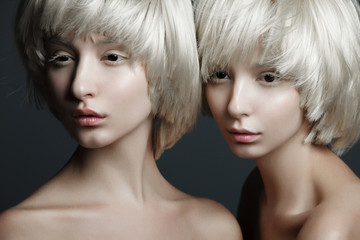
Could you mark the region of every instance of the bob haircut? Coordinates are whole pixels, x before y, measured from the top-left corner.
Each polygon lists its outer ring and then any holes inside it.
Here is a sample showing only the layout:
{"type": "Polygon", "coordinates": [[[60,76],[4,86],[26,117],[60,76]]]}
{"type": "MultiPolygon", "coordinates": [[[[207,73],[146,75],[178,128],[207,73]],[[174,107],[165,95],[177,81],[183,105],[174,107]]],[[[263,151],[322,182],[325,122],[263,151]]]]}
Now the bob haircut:
{"type": "Polygon", "coordinates": [[[46,64],[47,58],[45,48],[47,40],[54,37],[65,37],[72,33],[75,37],[89,37],[93,34],[103,35],[112,40],[124,43],[130,53],[132,62],[139,61],[146,66],[146,72],[149,84],[149,93],[152,105],[152,113],[155,117],[153,142],[155,150],[155,159],[159,158],[164,150],[171,147],[185,132],[194,125],[200,108],[201,99],[201,82],[199,78],[199,69],[192,4],[190,0],[60,0],[24,0],[19,4],[15,28],[15,38],[24,64],[28,73],[28,98],[33,93],[37,103],[41,103],[41,99],[45,100],[51,110],[51,102],[47,92],[46,83],[46,64]]]}
{"type": "MultiPolygon", "coordinates": [[[[304,111],[305,116],[311,125],[310,132],[304,142],[320,145],[327,145],[336,153],[340,155],[354,144],[358,140],[360,132],[360,37],[359,6],[357,0],[226,0],[222,1],[212,0],[195,0],[195,22],[197,30],[198,45],[202,79],[205,84],[213,72],[228,68],[231,61],[246,61],[252,54],[256,46],[260,45],[263,51],[262,64],[277,69],[281,77],[292,82],[301,95],[301,107],[304,111]]],[[[205,98],[203,96],[203,111],[211,115],[205,98]]]]}

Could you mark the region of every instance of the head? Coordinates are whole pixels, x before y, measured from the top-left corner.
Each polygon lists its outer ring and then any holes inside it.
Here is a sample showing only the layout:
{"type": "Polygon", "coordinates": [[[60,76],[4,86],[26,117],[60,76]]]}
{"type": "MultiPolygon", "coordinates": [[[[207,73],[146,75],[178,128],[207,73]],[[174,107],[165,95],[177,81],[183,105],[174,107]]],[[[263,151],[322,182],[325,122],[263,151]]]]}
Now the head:
{"type": "Polygon", "coordinates": [[[102,36],[125,45],[130,57],[129,61],[135,64],[139,62],[145,66],[148,85],[148,91],[151,103],[151,111],[154,118],[154,139],[155,157],[158,158],[164,150],[172,146],[195,122],[200,104],[200,83],[198,79],[198,62],[191,1],[187,0],[178,1],[134,0],[110,0],[106,1],[90,0],[82,1],[66,0],[62,1],[52,0],[25,0],[20,3],[18,10],[15,29],[15,38],[24,64],[28,73],[28,96],[33,93],[38,102],[45,101],[52,110],[52,105],[47,84],[46,61],[49,57],[45,50],[47,42],[54,37],[92,38],[95,34],[102,36]]]}
{"type": "MultiPolygon", "coordinates": [[[[196,0],[195,5],[195,21],[197,29],[201,75],[204,87],[213,73],[220,69],[226,69],[234,62],[249,62],[260,47],[261,53],[260,64],[275,70],[281,78],[288,80],[298,92],[300,97],[299,105],[304,114],[304,120],[308,123],[309,129],[304,141],[318,145],[328,145],[336,154],[341,154],[354,144],[359,139],[360,129],[360,35],[359,8],[357,0],[328,0],[324,1],[298,0],[283,1],[279,0],[244,0],[240,1],[232,0],[221,1],[211,0],[196,0]]],[[[206,99],[204,99],[204,112],[211,115],[206,99]]]]}

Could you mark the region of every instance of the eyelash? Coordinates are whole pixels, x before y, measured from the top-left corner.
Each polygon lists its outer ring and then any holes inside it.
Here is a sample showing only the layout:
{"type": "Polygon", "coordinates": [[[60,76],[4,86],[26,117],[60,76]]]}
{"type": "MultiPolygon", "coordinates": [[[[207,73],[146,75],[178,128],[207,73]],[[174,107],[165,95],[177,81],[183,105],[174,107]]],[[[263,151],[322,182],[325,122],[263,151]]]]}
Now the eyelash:
{"type": "MultiPolygon", "coordinates": [[[[76,59],[70,55],[66,54],[61,54],[55,53],[47,60],[49,63],[56,67],[60,67],[65,66],[72,60],[73,61],[76,59]]],[[[116,65],[123,60],[128,58],[119,54],[114,53],[110,53],[105,55],[100,59],[106,61],[107,64],[112,65],[116,65]]]]}
{"type": "Polygon", "coordinates": [[[261,73],[257,78],[258,81],[261,81],[262,84],[269,86],[276,86],[279,82],[279,78],[280,80],[279,74],[272,72],[263,72],[265,73],[261,73]],[[270,81],[265,80],[266,77],[270,77],[274,80],[270,81]]]}
{"type": "Polygon", "coordinates": [[[213,84],[218,84],[224,81],[224,79],[231,79],[229,73],[228,73],[224,71],[217,71],[210,75],[210,76],[208,80],[208,83],[213,84]],[[218,75],[222,74],[221,75],[221,76],[218,75]]]}
{"type": "MultiPolygon", "coordinates": [[[[280,78],[278,74],[273,72],[262,72],[256,79],[256,80],[261,82],[261,84],[268,86],[274,86],[278,84],[280,78]],[[272,81],[268,81],[264,78],[268,78],[266,77],[270,77],[274,79],[272,81]]],[[[231,79],[231,77],[229,73],[225,71],[217,71],[210,75],[210,76],[208,80],[208,83],[213,84],[219,84],[223,82],[227,79],[231,79]]]]}
{"type": "Polygon", "coordinates": [[[126,57],[119,54],[113,53],[108,53],[110,54],[106,54],[103,58],[102,56],[102,60],[104,60],[108,63],[107,64],[111,65],[115,65],[120,64],[118,63],[128,58],[126,58],[126,57]],[[115,57],[117,58],[115,59],[110,59],[114,57],[115,57]]]}
{"type": "Polygon", "coordinates": [[[48,60],[48,62],[56,67],[66,66],[69,62],[70,60],[74,60],[75,59],[71,56],[66,54],[58,54],[54,53],[48,60]]]}

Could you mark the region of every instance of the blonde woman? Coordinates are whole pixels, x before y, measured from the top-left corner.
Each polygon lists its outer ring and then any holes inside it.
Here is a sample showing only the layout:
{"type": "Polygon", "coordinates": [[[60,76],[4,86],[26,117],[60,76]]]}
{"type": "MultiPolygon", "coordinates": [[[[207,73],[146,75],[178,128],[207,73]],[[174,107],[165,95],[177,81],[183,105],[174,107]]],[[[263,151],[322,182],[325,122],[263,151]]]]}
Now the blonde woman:
{"type": "Polygon", "coordinates": [[[360,35],[359,6],[357,0],[223,0],[196,0],[195,5],[195,18],[198,40],[201,71],[204,87],[205,110],[213,117],[233,153],[238,157],[254,159],[258,169],[249,179],[242,194],[243,201],[239,210],[244,239],[294,239],[309,240],[314,239],[351,240],[360,239],[360,180],[339,157],[359,139],[360,129],[360,35]]]}
{"type": "Polygon", "coordinates": [[[171,1],[143,0],[110,0],[106,1],[92,0],[23,0],[18,9],[15,33],[18,47],[29,75],[29,86],[39,100],[44,100],[54,114],[80,145],[65,167],[53,178],[23,202],[0,215],[0,239],[54,240],[59,239],[180,239],[241,239],[240,229],[234,217],[223,206],[210,200],[192,197],[171,186],[161,175],[155,163],[165,149],[170,148],[194,123],[199,109],[201,84],[198,77],[198,63],[191,0],[171,1]]]}

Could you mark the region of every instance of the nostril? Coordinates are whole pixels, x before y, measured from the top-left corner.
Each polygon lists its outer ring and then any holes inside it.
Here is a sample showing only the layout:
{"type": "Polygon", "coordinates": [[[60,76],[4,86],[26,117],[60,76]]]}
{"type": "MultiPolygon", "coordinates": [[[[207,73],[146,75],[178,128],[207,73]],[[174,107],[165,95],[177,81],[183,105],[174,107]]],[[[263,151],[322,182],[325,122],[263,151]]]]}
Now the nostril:
{"type": "Polygon", "coordinates": [[[251,114],[251,104],[248,99],[240,94],[234,96],[232,96],[230,100],[228,105],[228,109],[227,109],[229,113],[232,117],[239,118],[243,116],[247,116],[247,115],[251,114]]]}
{"type": "Polygon", "coordinates": [[[74,97],[80,100],[84,98],[94,97],[97,93],[96,82],[96,65],[94,65],[93,56],[88,54],[86,54],[78,58],[76,69],[75,67],[71,87],[71,92],[74,97]]]}
{"type": "Polygon", "coordinates": [[[90,80],[84,80],[77,78],[78,79],[74,79],[73,84],[72,82],[71,92],[74,97],[78,99],[80,99],[92,97],[96,95],[96,88],[95,83],[94,83],[90,80]]]}

